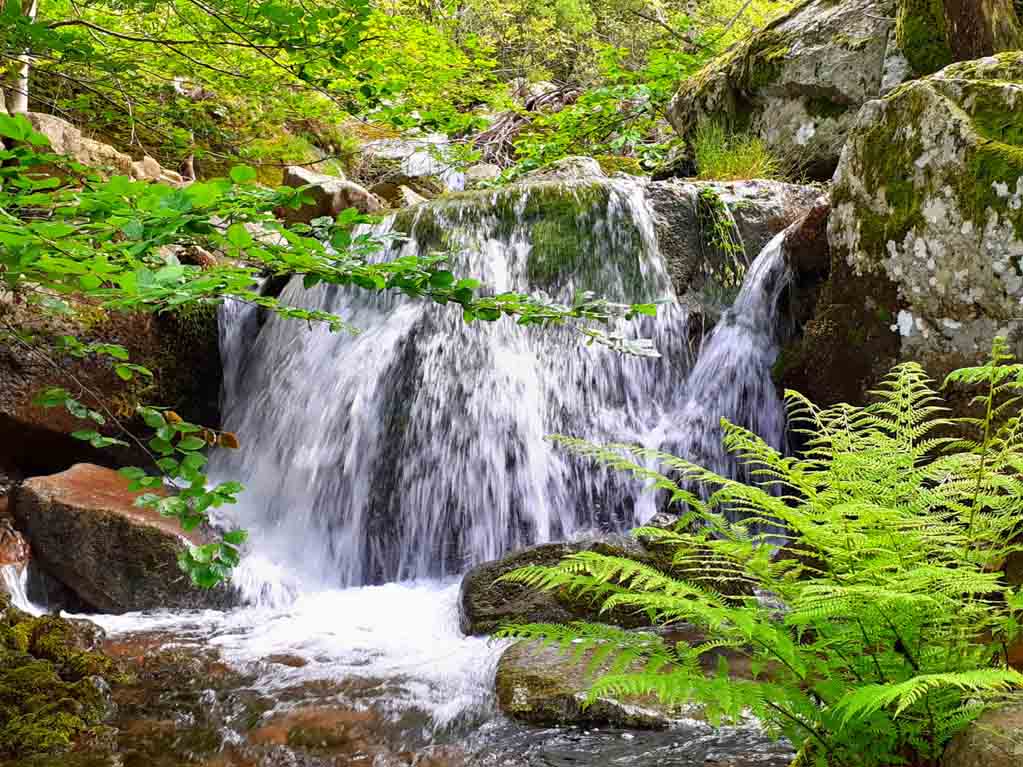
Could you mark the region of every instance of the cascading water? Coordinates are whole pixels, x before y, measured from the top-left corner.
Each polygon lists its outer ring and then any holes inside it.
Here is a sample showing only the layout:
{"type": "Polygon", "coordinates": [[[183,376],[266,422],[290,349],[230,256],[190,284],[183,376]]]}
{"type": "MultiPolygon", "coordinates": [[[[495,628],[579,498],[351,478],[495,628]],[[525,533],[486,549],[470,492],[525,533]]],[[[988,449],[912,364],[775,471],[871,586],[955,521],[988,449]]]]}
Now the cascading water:
{"type": "Polygon", "coordinates": [[[10,597],[12,606],[32,615],[41,615],[46,612],[45,608],[33,603],[28,596],[28,566],[10,564],[0,566],[0,589],[5,590],[10,597]]]}
{"type": "MultiPolygon", "coordinates": [[[[244,349],[236,340],[252,331],[252,314],[237,313],[225,347],[226,426],[245,436],[241,451],[219,454],[212,465],[215,475],[240,479],[248,487],[239,507],[239,522],[251,530],[261,549],[292,565],[311,584],[334,586],[452,575],[523,545],[569,537],[584,529],[620,530],[653,514],[653,502],[633,483],[585,466],[545,444],[545,434],[564,433],[597,441],[624,440],[656,447],[672,436],[672,415],[690,366],[688,316],[679,306],[669,306],[631,331],[652,337],[663,357],[658,360],[628,358],[608,350],[585,347],[572,329],[524,329],[509,321],[469,326],[453,309],[395,296],[374,296],[353,288],[321,287],[305,292],[298,278],[286,287],[282,300],[337,314],[363,331],[352,337],[271,317],[244,349]]],[[[643,301],[672,296],[671,283],[656,250],[653,226],[638,183],[616,182],[602,185],[545,185],[427,206],[381,225],[376,233],[407,230],[411,239],[391,245],[383,257],[425,253],[441,248],[453,251],[452,270],[476,276],[495,292],[549,290],[557,300],[570,301],[578,290],[597,289],[612,300],[643,301]]]]}
{"type": "MultiPolygon", "coordinates": [[[[353,337],[270,317],[240,303],[225,305],[221,316],[225,426],[241,435],[242,449],[213,456],[212,475],[246,484],[234,521],[250,530],[253,543],[234,579],[250,606],[226,613],[100,617],[99,622],[113,632],[173,631],[174,641],[216,646],[230,664],[256,670],[259,690],[291,706],[327,681],[344,686],[335,701],[386,711],[396,724],[396,749],[453,740],[475,755],[469,764],[498,767],[590,763],[691,767],[752,752],[770,766],[786,762],[785,748],[772,750],[755,729],[716,731],[701,723],[631,741],[612,733],[527,732],[494,716],[493,673],[504,644],[459,634],[456,576],[473,564],[530,543],[567,538],[594,529],[622,530],[653,515],[656,503],[637,484],[566,455],[543,440],[556,431],[594,441],[625,441],[673,451],[730,475],[737,471],[719,446],[721,416],[753,429],[780,447],[785,419],[769,375],[777,352],[777,302],[788,278],[781,237],[751,265],[739,296],[693,360],[698,326],[677,303],[623,330],[654,340],[661,359],[631,358],[583,344],[572,328],[520,328],[509,320],[467,326],[452,307],[334,287],[305,290],[297,279],[285,287],[283,301],[336,313],[363,332],[353,337]],[[267,657],[296,655],[303,665],[267,665],[267,657]]],[[[382,222],[376,233],[409,232],[409,240],[390,244],[382,258],[450,250],[452,271],[481,279],[493,291],[547,292],[562,303],[583,289],[623,302],[674,296],[639,182],[616,181],[502,190],[419,206],[382,222]]]]}

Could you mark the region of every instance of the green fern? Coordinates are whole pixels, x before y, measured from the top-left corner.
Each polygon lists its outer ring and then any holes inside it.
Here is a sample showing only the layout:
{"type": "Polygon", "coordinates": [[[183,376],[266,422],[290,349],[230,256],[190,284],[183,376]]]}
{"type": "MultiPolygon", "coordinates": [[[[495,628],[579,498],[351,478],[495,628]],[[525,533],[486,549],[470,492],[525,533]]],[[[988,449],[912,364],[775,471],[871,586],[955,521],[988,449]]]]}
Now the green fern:
{"type": "Polygon", "coordinates": [[[1023,549],[1023,421],[1018,410],[1023,392],[1023,366],[1013,362],[1002,339],[997,339],[988,364],[953,372],[944,385],[983,387],[973,404],[983,415],[954,419],[920,365],[900,364],[878,385],[873,405],[820,407],[795,392],[786,392],[791,428],[805,444],[800,456],[784,456],[748,430],[724,421],[724,444],[747,468],[757,484],[738,483],[678,457],[623,444],[599,446],[565,436],[552,438],[568,451],[633,475],[666,492],[683,516],[674,530],[643,528],[635,532],[657,548],[674,552],[668,573],[625,559],[584,551],[550,567],[529,567],[504,577],[537,589],[562,589],[597,600],[605,610],[644,613],[654,624],[690,624],[704,631],[706,642],[673,644],[653,634],[588,624],[505,627],[503,634],[558,643],[580,657],[595,649],[590,668],[610,669],[594,685],[590,696],[656,694],[669,703],[699,702],[713,721],[738,721],[752,712],[771,733],[800,746],[800,763],[817,767],[878,767],[895,764],[936,765],[947,740],[991,704],[1021,695],[1023,676],[1007,666],[1007,648],[1022,637],[1023,594],[1006,584],[1002,571],[1006,558],[1023,549]],[[734,678],[730,659],[740,659],[753,678],[734,678]],[[780,542],[800,556],[776,557],[780,542]],[[702,485],[709,491],[704,497],[688,489],[702,485]]]}

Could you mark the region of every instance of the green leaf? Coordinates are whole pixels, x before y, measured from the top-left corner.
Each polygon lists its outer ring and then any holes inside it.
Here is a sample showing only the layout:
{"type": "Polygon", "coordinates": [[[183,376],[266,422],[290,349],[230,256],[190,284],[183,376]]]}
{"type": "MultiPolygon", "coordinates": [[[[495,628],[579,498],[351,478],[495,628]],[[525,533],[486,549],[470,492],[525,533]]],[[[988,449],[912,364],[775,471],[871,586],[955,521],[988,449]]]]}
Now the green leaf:
{"type": "Polygon", "coordinates": [[[239,223],[235,223],[228,228],[226,236],[229,242],[236,247],[243,249],[252,245],[254,241],[252,236],[243,224],[239,223]]]}
{"type": "Polygon", "coordinates": [[[189,436],[181,439],[177,444],[178,449],[186,451],[193,451],[198,450],[206,446],[206,442],[200,438],[189,436]]]}
{"type": "Polygon", "coordinates": [[[455,277],[452,272],[446,270],[442,270],[431,273],[430,280],[429,279],[431,287],[440,289],[447,288],[455,283],[455,277]]]}
{"type": "Polygon", "coordinates": [[[232,181],[237,184],[247,184],[255,180],[258,176],[256,170],[248,166],[241,165],[232,167],[229,174],[232,181]]]}

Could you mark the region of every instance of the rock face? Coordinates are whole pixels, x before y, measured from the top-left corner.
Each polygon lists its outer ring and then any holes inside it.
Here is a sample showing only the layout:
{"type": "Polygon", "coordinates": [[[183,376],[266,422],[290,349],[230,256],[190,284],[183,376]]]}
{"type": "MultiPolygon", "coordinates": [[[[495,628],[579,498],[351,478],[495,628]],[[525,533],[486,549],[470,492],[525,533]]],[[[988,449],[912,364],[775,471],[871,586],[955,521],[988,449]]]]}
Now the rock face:
{"type": "MultiPolygon", "coordinates": [[[[9,303],[0,298],[0,315],[9,323],[35,335],[41,347],[63,335],[76,336],[83,344],[98,342],[119,344],[127,349],[131,362],[146,366],[154,373],[153,387],[145,392],[145,400],[171,407],[188,420],[212,427],[219,426],[219,392],[222,375],[216,306],[197,307],[155,315],[109,311],[94,307],[75,307],[69,315],[42,315],[30,306],[9,303]]],[[[59,369],[41,354],[28,354],[16,341],[0,339],[0,463],[24,475],[54,473],[82,460],[101,463],[140,460],[137,455],[111,450],[98,451],[69,435],[86,424],[61,408],[43,408],[33,403],[36,395],[49,387],[61,387],[76,393],[83,385],[89,390],[79,398],[90,407],[99,406],[92,392],[121,419],[131,419],[137,393],[116,375],[111,362],[93,357],[80,358],[55,354],[59,369]]],[[[107,432],[120,437],[108,417],[107,432]]]]}
{"type": "Polygon", "coordinates": [[[651,183],[647,186],[646,197],[653,209],[659,248],[666,257],[679,297],[700,292],[708,282],[722,281],[724,271],[735,259],[750,264],[772,238],[806,213],[823,193],[819,187],[768,181],[718,182],[688,182],[671,179],[651,183]]]}
{"type": "Polygon", "coordinates": [[[289,221],[307,223],[317,218],[326,217],[333,218],[346,209],[353,208],[362,213],[371,214],[381,211],[383,207],[379,199],[359,185],[340,177],[326,175],[303,167],[289,166],[284,173],[284,184],[295,188],[309,186],[308,193],[313,199],[313,203],[302,205],[298,210],[285,210],[285,216],[289,221]]]}
{"type": "Polygon", "coordinates": [[[183,183],[182,177],[177,172],[165,169],[153,157],[145,156],[139,161],[109,145],[83,135],[82,131],[65,120],[50,114],[29,112],[26,116],[36,130],[48,137],[54,152],[71,156],[80,163],[115,174],[129,175],[133,179],[179,184],[183,183]]]}
{"type": "Polygon", "coordinates": [[[988,711],[952,740],[947,746],[941,763],[942,767],[1015,767],[1023,762],[1023,706],[1013,705],[988,711]]]}
{"type": "Polygon", "coordinates": [[[635,729],[664,729],[683,715],[683,711],[660,703],[655,697],[627,698],[600,697],[588,706],[584,706],[591,684],[610,668],[610,663],[605,663],[591,673],[587,671],[588,657],[577,659],[559,648],[524,640],[508,648],[499,661],[496,679],[497,698],[503,712],[511,717],[534,724],[551,725],[608,726],[635,729]]]}
{"type": "Polygon", "coordinates": [[[812,177],[823,181],[831,175],[860,106],[913,77],[929,74],[952,62],[1020,46],[1020,26],[1011,0],[947,0],[944,4],[921,0],[808,0],[711,63],[682,86],[669,106],[668,117],[681,136],[690,139],[701,121],[723,120],[733,129],[754,131],[782,161],[804,168],[812,177]]]}
{"type": "Polygon", "coordinates": [[[833,274],[851,278],[880,335],[887,329],[899,358],[922,361],[934,376],[984,357],[995,334],[1016,336],[1023,286],[1019,265],[1023,255],[1023,87],[1023,53],[1014,53],[951,66],[932,76],[904,86],[863,109],[850,136],[833,183],[833,211],[829,224],[833,274]]]}
{"type": "Polygon", "coordinates": [[[227,589],[199,590],[177,566],[178,554],[188,542],[201,543],[199,536],[185,537],[175,521],[160,516],[157,512],[133,506],[135,495],[127,490],[128,482],[113,470],[83,463],[59,474],[29,479],[17,489],[13,514],[32,547],[37,562],[43,569],[76,593],[85,603],[101,611],[115,613],[149,609],[221,606],[229,601],[227,589]]]}

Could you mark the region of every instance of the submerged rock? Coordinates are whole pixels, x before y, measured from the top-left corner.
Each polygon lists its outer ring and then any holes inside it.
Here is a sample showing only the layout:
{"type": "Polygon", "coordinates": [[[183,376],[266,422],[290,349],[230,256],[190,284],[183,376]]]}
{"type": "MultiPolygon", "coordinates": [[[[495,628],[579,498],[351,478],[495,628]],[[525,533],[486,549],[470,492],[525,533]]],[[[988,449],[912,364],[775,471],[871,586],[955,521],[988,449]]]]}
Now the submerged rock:
{"type": "Polygon", "coordinates": [[[925,2],[921,0],[808,0],[716,59],[682,85],[669,106],[668,117],[678,132],[689,140],[702,122],[723,119],[734,130],[751,130],[784,162],[806,169],[813,178],[823,180],[831,175],[860,106],[914,77],[929,74],[958,59],[968,59],[1018,47],[1021,40],[1019,23],[1011,0],[965,0],[956,4],[925,2]]]}
{"type": "MultiPolygon", "coordinates": [[[[833,184],[833,210],[829,224],[833,276],[848,272],[858,294],[856,313],[869,315],[856,322],[859,327],[872,325],[889,336],[899,358],[919,360],[936,376],[985,356],[995,335],[1018,336],[1019,309],[1023,296],[1019,267],[1023,251],[1023,55],[1017,52],[954,65],[930,77],[909,84],[863,108],[847,145],[833,184]]],[[[851,337],[838,342],[845,348],[858,346],[851,337]]]]}
{"type": "Polygon", "coordinates": [[[631,729],[665,729],[685,713],[681,707],[662,704],[653,696],[631,697],[600,697],[586,706],[587,695],[592,683],[611,668],[611,662],[601,663],[596,669],[588,670],[590,653],[576,659],[571,651],[533,641],[522,641],[505,650],[498,664],[496,680],[497,698],[502,711],[511,717],[534,724],[551,725],[609,726],[631,729]]]}
{"type": "Polygon", "coordinates": [[[986,712],[952,740],[947,746],[940,767],[1016,767],[1023,762],[1023,705],[1009,705],[986,712]]]}
{"type": "Polygon", "coordinates": [[[177,565],[178,555],[189,543],[203,543],[199,534],[184,535],[176,521],[161,516],[155,511],[134,506],[135,493],[128,491],[128,481],[115,471],[90,464],[79,464],[60,474],[29,479],[17,489],[13,513],[32,547],[38,565],[77,594],[87,604],[100,611],[115,613],[150,609],[222,606],[230,601],[226,586],[211,590],[197,589],[177,565]]]}
{"type": "Polygon", "coordinates": [[[285,171],[283,180],[285,185],[296,188],[308,186],[307,193],[314,201],[299,208],[286,210],[284,214],[287,221],[307,223],[317,218],[324,217],[334,218],[345,209],[353,208],[364,214],[378,213],[383,207],[379,199],[361,186],[342,177],[326,175],[304,167],[290,166],[285,171]]]}

